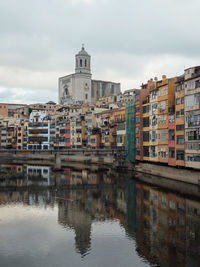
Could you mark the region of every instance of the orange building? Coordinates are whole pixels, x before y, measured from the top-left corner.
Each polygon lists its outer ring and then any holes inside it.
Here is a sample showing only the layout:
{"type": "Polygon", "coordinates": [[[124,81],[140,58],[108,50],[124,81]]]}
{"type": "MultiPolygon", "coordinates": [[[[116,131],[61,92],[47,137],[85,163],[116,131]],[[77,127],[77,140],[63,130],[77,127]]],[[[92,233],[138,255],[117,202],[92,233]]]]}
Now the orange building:
{"type": "Polygon", "coordinates": [[[162,75],[162,80],[157,82],[158,90],[159,90],[158,95],[158,161],[162,163],[168,163],[169,153],[168,142],[169,138],[168,133],[168,123],[169,115],[168,111],[174,110],[173,109],[175,105],[175,78],[173,78],[167,79],[165,75],[162,75]]]}

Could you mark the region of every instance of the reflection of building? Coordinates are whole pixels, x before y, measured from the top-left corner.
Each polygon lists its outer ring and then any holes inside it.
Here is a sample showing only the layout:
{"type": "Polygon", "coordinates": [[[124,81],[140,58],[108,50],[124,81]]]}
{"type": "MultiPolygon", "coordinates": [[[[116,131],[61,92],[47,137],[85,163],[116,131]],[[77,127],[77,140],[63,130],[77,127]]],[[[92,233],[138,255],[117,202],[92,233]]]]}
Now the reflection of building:
{"type": "Polygon", "coordinates": [[[37,183],[37,185],[45,185],[47,186],[52,184],[51,177],[50,173],[51,171],[49,166],[40,166],[28,165],[27,168],[27,185],[31,185],[35,183],[37,183]]]}
{"type": "Polygon", "coordinates": [[[186,257],[186,265],[189,266],[199,266],[200,260],[200,201],[186,200],[186,246],[187,250],[186,257]]]}
{"type": "Polygon", "coordinates": [[[200,242],[199,234],[200,232],[200,206],[199,202],[186,199],[172,192],[166,192],[158,188],[153,188],[144,184],[136,183],[136,220],[137,224],[136,233],[136,240],[138,247],[137,251],[141,256],[146,258],[151,263],[160,266],[198,266],[200,258],[199,248],[200,242]]]}
{"type": "Polygon", "coordinates": [[[82,207],[82,203],[81,200],[77,201],[72,201],[68,200],[70,201],[59,203],[58,202],[59,207],[58,218],[59,223],[66,227],[68,227],[72,228],[75,232],[75,245],[78,252],[83,256],[85,256],[91,245],[91,228],[92,220],[90,215],[89,214],[85,212],[84,207],[82,207]]]}

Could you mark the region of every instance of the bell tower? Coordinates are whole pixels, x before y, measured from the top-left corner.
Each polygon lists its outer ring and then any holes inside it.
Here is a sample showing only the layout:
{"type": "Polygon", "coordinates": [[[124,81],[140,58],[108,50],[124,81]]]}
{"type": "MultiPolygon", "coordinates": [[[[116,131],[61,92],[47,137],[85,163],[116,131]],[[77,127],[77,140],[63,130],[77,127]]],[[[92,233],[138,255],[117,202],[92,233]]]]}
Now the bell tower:
{"type": "Polygon", "coordinates": [[[91,57],[85,50],[84,45],[83,43],[81,51],[77,54],[76,53],[75,59],[76,63],[75,61],[76,68],[75,66],[75,73],[77,73],[82,74],[80,73],[87,74],[91,74],[90,64],[91,58],[91,57]]]}

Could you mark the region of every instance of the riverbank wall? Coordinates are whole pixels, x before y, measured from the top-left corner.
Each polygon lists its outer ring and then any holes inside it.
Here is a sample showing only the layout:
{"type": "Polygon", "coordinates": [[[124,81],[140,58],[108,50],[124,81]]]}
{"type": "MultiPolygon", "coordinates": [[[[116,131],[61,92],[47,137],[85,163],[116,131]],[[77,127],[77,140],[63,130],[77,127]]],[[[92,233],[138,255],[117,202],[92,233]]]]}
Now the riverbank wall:
{"type": "Polygon", "coordinates": [[[162,178],[167,178],[167,179],[179,181],[192,184],[199,185],[200,185],[200,171],[198,170],[189,169],[183,168],[178,168],[169,166],[165,166],[161,165],[148,163],[138,162],[139,163],[135,164],[135,171],[141,173],[152,175],[162,178]]]}
{"type": "Polygon", "coordinates": [[[60,162],[61,167],[71,164],[86,164],[91,165],[93,164],[111,167],[115,168],[119,167],[123,167],[132,171],[134,166],[125,160],[125,152],[120,150],[119,151],[102,149],[104,150],[89,150],[84,149],[76,150],[71,149],[66,151],[44,151],[46,150],[38,151],[29,151],[25,150],[21,151],[15,150],[0,150],[0,160],[3,159],[10,160],[15,162],[19,162],[28,163],[35,161],[40,161],[44,164],[50,165],[56,167],[56,162],[60,162]]]}

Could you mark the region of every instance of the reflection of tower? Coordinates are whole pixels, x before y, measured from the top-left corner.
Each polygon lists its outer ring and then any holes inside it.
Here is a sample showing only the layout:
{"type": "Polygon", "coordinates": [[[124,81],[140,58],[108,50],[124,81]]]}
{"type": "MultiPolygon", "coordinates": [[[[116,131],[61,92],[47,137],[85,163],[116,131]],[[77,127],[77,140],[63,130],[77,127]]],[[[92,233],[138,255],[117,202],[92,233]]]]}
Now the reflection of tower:
{"type": "Polygon", "coordinates": [[[81,254],[84,257],[87,253],[90,248],[91,244],[91,227],[92,221],[90,215],[85,212],[82,205],[80,201],[72,202],[73,201],[69,201],[67,202],[63,202],[58,204],[59,209],[58,214],[58,219],[59,223],[63,225],[65,227],[69,227],[73,229],[74,229],[75,235],[75,245],[77,252],[81,254]]]}

